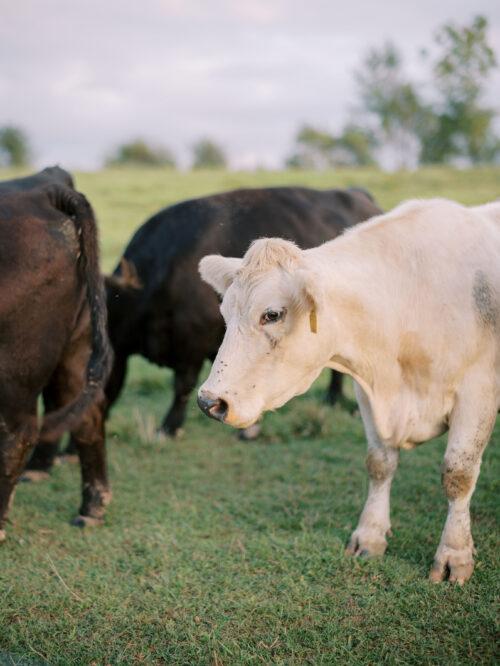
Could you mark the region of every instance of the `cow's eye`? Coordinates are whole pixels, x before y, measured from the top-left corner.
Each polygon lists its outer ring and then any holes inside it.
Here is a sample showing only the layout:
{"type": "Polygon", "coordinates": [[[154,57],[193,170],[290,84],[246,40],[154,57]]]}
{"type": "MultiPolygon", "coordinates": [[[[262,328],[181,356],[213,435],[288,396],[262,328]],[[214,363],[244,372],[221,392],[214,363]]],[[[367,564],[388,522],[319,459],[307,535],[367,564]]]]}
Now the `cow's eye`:
{"type": "Polygon", "coordinates": [[[276,310],[268,309],[261,315],[260,322],[261,325],[272,324],[277,322],[283,319],[286,313],[286,309],[276,310]]]}

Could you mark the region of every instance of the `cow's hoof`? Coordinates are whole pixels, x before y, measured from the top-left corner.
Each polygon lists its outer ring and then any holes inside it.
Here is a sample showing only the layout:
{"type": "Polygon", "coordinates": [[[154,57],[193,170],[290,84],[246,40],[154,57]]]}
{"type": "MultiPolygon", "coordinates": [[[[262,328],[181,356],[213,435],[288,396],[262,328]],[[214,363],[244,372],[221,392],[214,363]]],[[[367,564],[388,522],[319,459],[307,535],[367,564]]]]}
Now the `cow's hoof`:
{"type": "Polygon", "coordinates": [[[22,482],[26,482],[35,483],[39,482],[44,481],[50,478],[49,472],[40,470],[31,470],[29,469],[24,471],[19,480],[22,482]]]}
{"type": "Polygon", "coordinates": [[[254,423],[254,424],[246,428],[239,430],[238,436],[240,440],[245,441],[251,441],[257,439],[261,431],[261,423],[254,423]]]}
{"type": "Polygon", "coordinates": [[[79,528],[94,527],[102,525],[104,521],[102,517],[100,518],[88,516],[78,515],[71,522],[72,525],[79,528]]]}
{"type": "MultiPolygon", "coordinates": [[[[345,551],[346,555],[363,558],[378,557],[383,556],[388,545],[384,534],[377,531],[362,529],[357,529],[352,535],[345,551]]],[[[385,534],[390,535],[390,530],[385,534]]]]}
{"type": "Polygon", "coordinates": [[[156,430],[155,434],[154,439],[157,443],[164,443],[173,435],[171,435],[166,431],[160,428],[156,430]]]}
{"type": "Polygon", "coordinates": [[[474,563],[471,550],[459,550],[445,549],[444,554],[438,553],[435,559],[429,575],[429,580],[434,583],[438,583],[447,579],[451,582],[462,586],[472,575],[474,568],[474,563]]]}
{"type": "Polygon", "coordinates": [[[156,431],[156,438],[158,442],[166,442],[172,439],[182,439],[185,434],[185,430],[181,427],[173,429],[167,429],[161,428],[156,431]]]}
{"type": "Polygon", "coordinates": [[[1,529],[0,530],[0,543],[4,542],[6,539],[6,534],[5,530],[1,529]]]}

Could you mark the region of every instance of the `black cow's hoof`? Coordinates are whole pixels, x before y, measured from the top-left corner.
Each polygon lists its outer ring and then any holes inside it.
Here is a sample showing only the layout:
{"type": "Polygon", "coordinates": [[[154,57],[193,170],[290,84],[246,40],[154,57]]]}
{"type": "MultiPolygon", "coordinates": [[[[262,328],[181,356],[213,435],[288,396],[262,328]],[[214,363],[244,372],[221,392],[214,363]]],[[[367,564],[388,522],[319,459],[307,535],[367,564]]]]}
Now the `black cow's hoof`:
{"type": "Polygon", "coordinates": [[[181,427],[173,429],[164,429],[162,428],[157,431],[157,441],[163,442],[169,439],[181,439],[185,434],[185,430],[181,427]]]}
{"type": "Polygon", "coordinates": [[[164,430],[160,428],[160,429],[156,430],[155,435],[155,441],[161,443],[166,442],[169,437],[172,437],[169,433],[164,430]]]}
{"type": "Polygon", "coordinates": [[[77,515],[71,522],[72,526],[78,527],[82,529],[86,527],[93,527],[102,525],[104,521],[103,518],[97,518],[89,516],[77,515]]]}

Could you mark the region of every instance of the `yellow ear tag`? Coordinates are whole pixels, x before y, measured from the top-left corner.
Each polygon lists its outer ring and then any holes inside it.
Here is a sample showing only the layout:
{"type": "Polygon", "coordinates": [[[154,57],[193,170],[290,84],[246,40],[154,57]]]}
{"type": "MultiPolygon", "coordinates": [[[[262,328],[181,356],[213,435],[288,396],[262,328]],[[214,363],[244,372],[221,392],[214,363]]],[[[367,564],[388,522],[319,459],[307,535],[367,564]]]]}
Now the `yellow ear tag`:
{"type": "Polygon", "coordinates": [[[317,332],[317,319],[316,310],[312,309],[310,313],[310,328],[311,332],[316,334],[317,332]]]}

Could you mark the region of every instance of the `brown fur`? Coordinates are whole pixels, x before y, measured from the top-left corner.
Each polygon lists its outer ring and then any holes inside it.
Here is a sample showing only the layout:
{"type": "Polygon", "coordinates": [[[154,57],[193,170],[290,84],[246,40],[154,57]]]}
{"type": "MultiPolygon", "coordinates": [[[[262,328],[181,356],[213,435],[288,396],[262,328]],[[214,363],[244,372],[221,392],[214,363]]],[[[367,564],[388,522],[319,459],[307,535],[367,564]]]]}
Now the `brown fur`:
{"type": "MultiPolygon", "coordinates": [[[[90,515],[102,505],[99,487],[107,487],[103,436],[91,415],[96,409],[96,400],[103,399],[103,385],[107,377],[110,357],[106,328],[106,312],[102,279],[100,275],[96,225],[92,210],[85,197],[67,186],[56,184],[29,191],[9,192],[5,182],[0,191],[0,318],[2,324],[2,338],[0,344],[0,529],[4,526],[10,498],[16,482],[38,437],[37,398],[44,391],[46,412],[41,435],[48,441],[67,428],[77,431],[82,423],[90,424],[91,437],[82,432],[79,448],[82,467],[83,497],[81,512],[90,515]]],[[[97,408],[97,417],[100,418],[101,408],[97,408]]]]}
{"type": "Polygon", "coordinates": [[[425,390],[425,385],[430,379],[432,359],[426,352],[419,343],[418,336],[412,332],[407,332],[402,334],[400,341],[398,359],[402,374],[403,380],[417,389],[425,390]]]}
{"type": "Polygon", "coordinates": [[[474,478],[472,474],[462,469],[455,469],[445,468],[442,474],[442,483],[448,499],[457,499],[466,496],[470,491],[473,486],[474,478]]]}
{"type": "Polygon", "coordinates": [[[114,288],[120,290],[139,290],[143,288],[143,286],[140,280],[135,267],[133,263],[123,257],[120,261],[120,274],[105,276],[105,283],[108,288],[114,288]]]}
{"type": "Polygon", "coordinates": [[[390,472],[388,462],[383,454],[377,451],[369,450],[365,462],[370,479],[378,481],[382,481],[387,478],[390,472]]]}

